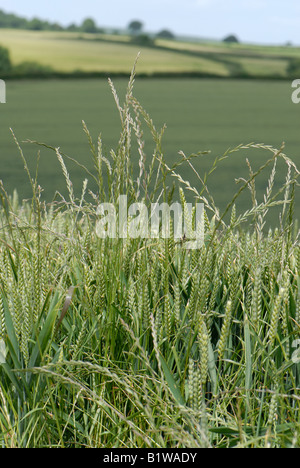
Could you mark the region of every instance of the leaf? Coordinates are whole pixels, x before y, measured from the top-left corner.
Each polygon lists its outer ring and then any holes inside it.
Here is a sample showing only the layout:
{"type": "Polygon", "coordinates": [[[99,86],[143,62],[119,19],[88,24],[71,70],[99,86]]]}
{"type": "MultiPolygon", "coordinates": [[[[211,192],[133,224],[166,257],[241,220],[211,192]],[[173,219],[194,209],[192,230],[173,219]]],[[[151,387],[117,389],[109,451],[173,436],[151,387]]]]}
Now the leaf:
{"type": "Polygon", "coordinates": [[[43,356],[48,345],[53,332],[55,321],[57,317],[58,311],[59,310],[57,306],[59,302],[59,295],[57,291],[53,298],[49,308],[48,314],[46,318],[45,322],[39,334],[36,338],[36,343],[32,351],[29,362],[28,367],[30,368],[35,367],[39,365],[40,361],[43,356]]]}
{"type": "Polygon", "coordinates": [[[2,290],[1,292],[2,296],[2,301],[4,310],[6,327],[7,333],[7,343],[8,351],[11,356],[13,360],[14,366],[17,369],[23,368],[19,360],[20,351],[18,341],[15,332],[14,326],[9,307],[7,303],[6,298],[2,290]]]}
{"type": "Polygon", "coordinates": [[[165,377],[168,384],[170,390],[176,400],[180,405],[185,406],[185,402],[182,396],[177,384],[174,379],[172,374],[162,354],[160,354],[160,359],[165,377]]]}
{"type": "Polygon", "coordinates": [[[11,315],[10,310],[7,303],[6,298],[2,290],[1,289],[2,298],[2,302],[4,310],[7,335],[6,341],[7,349],[5,349],[5,360],[1,363],[2,367],[17,390],[21,398],[24,393],[24,389],[28,392],[28,386],[24,375],[20,374],[20,380],[16,378],[14,371],[17,370],[21,370],[22,366],[19,360],[20,351],[18,341],[16,336],[14,327],[11,315]],[[9,359],[9,363],[7,362],[9,359]]]}
{"type": "Polygon", "coordinates": [[[214,428],[213,427],[208,430],[213,433],[226,435],[231,436],[229,435],[237,436],[239,435],[239,431],[236,429],[234,429],[226,427],[222,427],[214,428]]]}
{"type": "MultiPolygon", "coordinates": [[[[11,382],[14,386],[18,393],[21,400],[24,396],[24,388],[28,389],[25,385],[22,385],[22,381],[16,378],[15,372],[12,371],[15,369],[11,369],[9,365],[6,362],[2,364],[2,367],[6,373],[9,378],[11,382]]],[[[21,378],[23,377],[22,374],[19,374],[21,378]]]]}
{"type": "Polygon", "coordinates": [[[7,249],[7,253],[9,258],[12,269],[12,271],[14,275],[15,280],[18,281],[17,269],[14,261],[12,257],[11,253],[9,249],[7,249]]]}
{"type": "Polygon", "coordinates": [[[217,374],[215,360],[214,353],[211,342],[209,339],[208,346],[208,368],[211,381],[212,385],[212,391],[213,395],[217,395],[217,374]]]}
{"type": "Polygon", "coordinates": [[[251,338],[249,324],[248,318],[246,316],[244,328],[245,346],[245,361],[246,367],[245,374],[245,382],[246,390],[250,390],[252,386],[252,364],[251,343],[251,338]]]}

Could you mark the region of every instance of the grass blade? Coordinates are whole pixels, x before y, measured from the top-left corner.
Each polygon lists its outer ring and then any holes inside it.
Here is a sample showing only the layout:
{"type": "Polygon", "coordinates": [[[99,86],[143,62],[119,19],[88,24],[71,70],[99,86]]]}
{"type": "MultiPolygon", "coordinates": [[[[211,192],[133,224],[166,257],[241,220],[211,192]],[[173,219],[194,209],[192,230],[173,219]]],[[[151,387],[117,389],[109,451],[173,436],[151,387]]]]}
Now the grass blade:
{"type": "Polygon", "coordinates": [[[185,406],[185,402],[182,396],[179,388],[176,382],[175,381],[173,376],[162,354],[160,354],[160,360],[164,374],[166,381],[171,392],[175,399],[179,405],[185,406]]]}

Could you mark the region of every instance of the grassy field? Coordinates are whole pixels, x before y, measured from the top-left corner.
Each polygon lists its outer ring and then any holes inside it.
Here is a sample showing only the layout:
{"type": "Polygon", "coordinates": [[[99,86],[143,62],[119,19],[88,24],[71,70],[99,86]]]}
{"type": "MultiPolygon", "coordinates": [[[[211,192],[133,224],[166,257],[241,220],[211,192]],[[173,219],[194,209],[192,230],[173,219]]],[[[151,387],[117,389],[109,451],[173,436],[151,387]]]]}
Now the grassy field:
{"type": "Polygon", "coordinates": [[[269,77],[287,78],[287,70],[290,60],[300,56],[299,48],[293,47],[272,47],[237,44],[227,44],[214,42],[194,43],[178,41],[156,40],[154,46],[148,47],[131,43],[130,38],[126,36],[114,36],[60,32],[33,31],[1,29],[1,44],[9,48],[13,64],[17,65],[25,61],[35,61],[42,65],[51,67],[58,72],[71,73],[75,71],[91,72],[130,73],[132,65],[138,51],[142,51],[143,59],[139,66],[138,73],[148,74],[159,73],[196,73],[224,77],[228,76],[269,77]]]}
{"type": "MultiPolygon", "coordinates": [[[[118,40],[95,40],[95,36],[83,35],[72,33],[54,33],[8,30],[1,33],[1,43],[11,51],[12,62],[16,65],[24,61],[36,61],[42,65],[50,66],[55,70],[65,72],[80,70],[87,72],[120,72],[130,73],[132,65],[141,46],[129,44],[127,40],[117,37],[118,40]]],[[[222,65],[206,58],[195,58],[169,50],[159,50],[152,48],[142,47],[143,53],[143,61],[140,68],[140,73],[163,72],[178,72],[201,71],[209,73],[226,75],[226,69],[222,65]]]]}
{"type": "MultiPolygon", "coordinates": [[[[86,179],[77,197],[66,166],[67,160],[58,149],[52,153],[63,174],[67,192],[66,201],[45,205],[41,198],[41,190],[34,176],[30,176],[33,197],[31,203],[20,203],[16,195],[9,197],[1,186],[0,237],[0,441],[1,447],[102,448],[300,448],[299,404],[300,371],[299,338],[300,309],[299,278],[300,265],[299,234],[295,229],[294,208],[300,172],[294,162],[282,153],[264,148],[268,155],[240,185],[240,194],[250,189],[253,207],[240,215],[235,208],[236,196],[228,204],[229,222],[218,212],[200,174],[193,166],[198,182],[194,188],[188,179],[183,179],[182,166],[174,165],[163,154],[161,132],[156,130],[150,117],[133,95],[131,82],[120,115],[120,143],[115,152],[105,156],[102,145],[90,145],[96,189],[93,198],[88,196],[86,179]],[[186,196],[191,191],[204,205],[204,242],[197,250],[184,249],[184,240],[156,238],[99,239],[96,230],[98,201],[116,202],[119,194],[127,194],[129,202],[151,203],[160,199],[172,202],[172,192],[167,183],[167,175],[181,183],[180,201],[183,212],[187,216],[186,196]],[[278,188],[282,223],[265,235],[263,227],[278,188]],[[155,143],[154,157],[145,162],[142,121],[147,124],[155,143]],[[268,175],[263,203],[258,200],[254,184],[265,171],[268,175]],[[140,149],[138,178],[135,174],[134,140],[140,149]],[[254,217],[255,222],[249,230],[244,229],[243,220],[254,217]],[[282,178],[284,173],[283,187],[274,184],[278,175],[282,178]]],[[[259,151],[257,145],[251,144],[239,149],[259,151]]],[[[28,176],[30,170],[23,156],[22,163],[28,176]]]]}
{"type": "MultiPolygon", "coordinates": [[[[210,169],[216,157],[223,155],[225,151],[238,145],[253,142],[280,147],[282,142],[286,142],[285,152],[298,163],[300,142],[298,128],[300,107],[292,103],[290,82],[275,82],[204,80],[174,80],[155,79],[146,81],[137,79],[134,92],[151,115],[157,127],[168,125],[162,141],[166,159],[170,165],[180,159],[178,152],[183,151],[187,156],[193,153],[210,150],[210,155],[200,156],[193,162],[202,175],[210,169]]],[[[18,188],[21,196],[30,196],[30,190],[17,149],[9,129],[11,127],[20,142],[27,139],[39,141],[55,147],[59,146],[63,152],[90,168],[88,143],[82,128],[82,119],[86,122],[94,139],[101,133],[105,149],[108,154],[111,148],[117,149],[120,125],[118,112],[108,82],[100,80],[11,81],[7,83],[7,103],[1,107],[1,177],[8,191],[18,188]]],[[[222,209],[238,188],[234,179],[248,175],[247,157],[255,169],[270,156],[266,151],[240,150],[220,163],[209,184],[217,203],[222,209]]],[[[62,175],[53,151],[22,143],[22,147],[31,168],[35,167],[37,153],[40,148],[39,180],[47,200],[51,199],[56,189],[65,191],[62,175]]],[[[70,161],[69,168],[76,192],[80,191],[84,172],[70,161]]],[[[150,159],[154,148],[150,133],[145,129],[146,151],[150,159]]],[[[192,185],[199,183],[193,172],[187,165],[182,167],[183,175],[191,180],[192,185]]],[[[115,86],[123,99],[126,86],[126,80],[115,80],[115,86]]],[[[262,178],[258,183],[258,196],[261,200],[267,178],[262,178]]],[[[136,163],[134,170],[138,170],[138,148],[133,147],[133,159],[136,163]]],[[[243,209],[251,203],[249,195],[240,202],[243,209]]],[[[296,205],[296,212],[299,218],[299,209],[296,205]]]]}

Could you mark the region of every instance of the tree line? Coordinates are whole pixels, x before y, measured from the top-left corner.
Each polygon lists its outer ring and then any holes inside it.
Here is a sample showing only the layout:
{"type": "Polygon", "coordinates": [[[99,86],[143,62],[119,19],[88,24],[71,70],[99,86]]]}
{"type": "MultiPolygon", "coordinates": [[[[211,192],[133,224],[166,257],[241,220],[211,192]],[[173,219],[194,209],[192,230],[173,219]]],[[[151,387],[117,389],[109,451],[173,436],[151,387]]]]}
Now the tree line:
{"type": "Polygon", "coordinates": [[[37,18],[28,19],[19,16],[12,13],[7,13],[0,9],[0,28],[28,29],[31,30],[62,30],[64,29],[60,24],[56,23],[52,23],[48,21],[41,20],[37,18]]]}
{"type": "MultiPolygon", "coordinates": [[[[90,17],[86,18],[79,24],[72,23],[66,26],[63,26],[59,23],[40,19],[36,17],[29,19],[10,13],[0,10],[0,29],[3,28],[24,29],[38,31],[48,30],[49,31],[60,31],[81,32],[94,34],[96,33],[100,33],[104,34],[108,32],[106,28],[99,26],[94,19],[90,17]]],[[[127,27],[127,32],[131,35],[134,42],[151,45],[154,38],[171,39],[175,39],[174,33],[168,29],[162,29],[154,35],[147,34],[143,31],[144,25],[140,20],[132,20],[127,27]]],[[[238,38],[234,35],[230,35],[224,38],[224,42],[233,43],[239,42],[238,38]]],[[[117,34],[121,31],[117,29],[112,30],[111,27],[109,31],[117,34]]]]}
{"type": "MultiPolygon", "coordinates": [[[[104,33],[106,32],[105,28],[98,26],[96,22],[93,18],[86,18],[79,24],[72,23],[67,26],[63,26],[57,22],[51,22],[46,20],[42,20],[36,17],[29,19],[22,17],[12,13],[7,13],[0,9],[0,28],[4,28],[23,29],[32,30],[67,31],[93,33],[104,33]]],[[[128,32],[134,36],[142,33],[143,23],[137,20],[132,20],[127,27],[128,32]]],[[[174,38],[174,34],[170,31],[165,29],[157,33],[157,37],[174,38]]],[[[118,32],[117,28],[114,32],[118,32]]]]}

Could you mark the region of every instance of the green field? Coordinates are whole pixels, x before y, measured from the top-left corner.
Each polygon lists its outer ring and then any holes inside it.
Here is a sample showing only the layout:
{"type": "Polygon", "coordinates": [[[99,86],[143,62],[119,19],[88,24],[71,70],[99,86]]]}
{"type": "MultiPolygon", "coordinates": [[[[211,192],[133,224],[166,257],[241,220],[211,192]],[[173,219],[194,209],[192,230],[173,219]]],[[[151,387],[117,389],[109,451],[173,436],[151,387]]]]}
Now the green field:
{"type": "Polygon", "coordinates": [[[129,36],[120,36],[78,33],[18,30],[2,29],[0,43],[9,49],[13,65],[18,65],[22,62],[36,62],[44,66],[49,66],[54,70],[61,73],[86,72],[129,73],[138,51],[142,52],[143,59],[139,66],[138,73],[148,74],[159,73],[190,73],[224,77],[235,76],[282,78],[287,78],[287,68],[291,60],[300,57],[300,49],[295,47],[270,47],[239,44],[227,44],[219,42],[188,42],[164,40],[156,40],[154,44],[149,46],[134,44],[129,36]]]}
{"type": "MultiPolygon", "coordinates": [[[[45,66],[50,66],[55,70],[62,72],[72,72],[78,70],[86,72],[123,72],[130,73],[132,66],[137,54],[141,47],[129,43],[127,39],[117,37],[106,41],[101,35],[97,41],[94,35],[78,35],[78,33],[53,33],[6,30],[1,33],[1,43],[11,51],[12,62],[16,65],[24,61],[35,61],[45,66]]],[[[140,72],[146,73],[159,72],[191,72],[196,71],[226,75],[226,70],[223,65],[207,58],[196,58],[170,50],[158,50],[154,48],[142,47],[143,53],[143,60],[140,66],[140,72]]]]}
{"type": "MultiPolygon", "coordinates": [[[[222,155],[228,148],[252,142],[261,143],[279,148],[284,141],[286,144],[285,152],[298,164],[300,159],[299,152],[300,145],[299,128],[300,107],[291,102],[291,87],[289,82],[260,82],[256,81],[177,79],[170,80],[162,79],[142,80],[136,79],[134,93],[152,117],[156,126],[167,125],[163,141],[165,156],[169,164],[180,159],[178,152],[183,151],[187,155],[201,151],[211,150],[211,154],[199,157],[192,162],[202,175],[209,170],[215,158],[222,155]]],[[[107,80],[91,80],[7,81],[7,103],[1,106],[1,177],[8,191],[18,188],[21,196],[30,196],[30,189],[18,151],[8,128],[12,128],[19,142],[29,139],[36,140],[61,149],[65,153],[91,168],[90,152],[86,136],[83,131],[81,120],[85,121],[94,139],[101,133],[107,153],[117,146],[120,127],[119,115],[107,80]]],[[[223,207],[237,189],[234,179],[248,176],[247,157],[255,169],[270,157],[269,151],[242,150],[232,154],[219,165],[209,184],[218,205],[223,207]]],[[[64,181],[54,152],[42,147],[39,169],[39,181],[43,188],[46,199],[51,199],[56,189],[65,192],[64,181]]],[[[69,168],[76,191],[80,191],[82,181],[86,174],[73,163],[69,163],[69,168]]],[[[38,148],[33,145],[20,144],[31,166],[34,170],[38,148]]],[[[182,175],[190,179],[192,184],[198,183],[193,171],[186,166],[181,166],[182,175]]],[[[126,86],[126,80],[119,79],[114,82],[122,102],[126,86]]],[[[149,159],[153,151],[150,133],[145,127],[146,149],[149,159]]],[[[263,179],[257,195],[261,197],[267,181],[263,179]]],[[[132,155],[137,167],[138,151],[132,155]]],[[[243,202],[243,208],[250,202],[247,196],[243,202]]]]}

